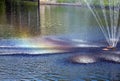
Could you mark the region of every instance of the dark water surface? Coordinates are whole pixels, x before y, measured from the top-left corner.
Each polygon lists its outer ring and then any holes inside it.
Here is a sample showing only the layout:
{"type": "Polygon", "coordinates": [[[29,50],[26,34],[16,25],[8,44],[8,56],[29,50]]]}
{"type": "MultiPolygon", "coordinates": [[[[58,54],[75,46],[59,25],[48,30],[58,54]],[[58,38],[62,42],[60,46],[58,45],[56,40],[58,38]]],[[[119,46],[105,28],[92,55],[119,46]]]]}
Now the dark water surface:
{"type": "MultiPolygon", "coordinates": [[[[86,8],[71,6],[47,6],[41,5],[40,8],[40,17],[39,15],[39,11],[37,6],[32,4],[32,6],[24,3],[25,4],[18,2],[17,4],[13,3],[9,4],[8,5],[9,1],[6,6],[4,2],[1,2],[0,9],[0,55],[1,53],[0,60],[0,81],[119,81],[120,79],[120,72],[119,70],[120,66],[118,63],[108,62],[99,62],[91,64],[80,64],[72,63],[69,59],[73,56],[84,54],[97,54],[102,53],[101,51],[101,47],[105,47],[107,45],[105,41],[105,39],[96,22],[90,11],[86,8]],[[39,16],[40,18],[40,23],[39,20],[39,16]],[[92,50],[90,49],[93,48],[92,50]]],[[[119,49],[114,53],[116,54],[120,54],[119,49]]],[[[109,53],[108,51],[107,54],[109,53]]]]}
{"type": "Polygon", "coordinates": [[[63,53],[65,54],[49,55],[31,56],[26,55],[22,55],[6,56],[1,56],[0,59],[0,80],[3,81],[119,81],[120,79],[120,72],[119,70],[120,66],[119,64],[103,62],[100,62],[92,64],[74,64],[69,61],[69,58],[72,56],[77,55],[79,54],[71,53],[63,53]]]}

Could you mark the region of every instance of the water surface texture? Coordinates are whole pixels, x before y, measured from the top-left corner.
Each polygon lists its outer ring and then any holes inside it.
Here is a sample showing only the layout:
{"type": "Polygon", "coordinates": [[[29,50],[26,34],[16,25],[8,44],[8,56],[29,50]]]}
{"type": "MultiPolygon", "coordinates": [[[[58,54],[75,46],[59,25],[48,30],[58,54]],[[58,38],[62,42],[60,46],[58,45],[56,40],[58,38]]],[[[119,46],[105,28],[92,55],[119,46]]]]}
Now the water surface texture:
{"type": "Polygon", "coordinates": [[[13,0],[6,0],[6,2],[2,1],[4,2],[0,2],[0,81],[119,81],[120,79],[120,73],[119,69],[120,67],[119,63],[114,62],[102,61],[104,60],[91,64],[78,64],[71,61],[71,58],[78,55],[78,56],[83,55],[93,55],[91,56],[102,54],[106,54],[108,55],[109,53],[113,55],[114,56],[110,58],[114,58],[117,54],[117,57],[120,53],[119,48],[115,51],[111,51],[107,52],[100,50],[107,45],[107,43],[104,36],[99,28],[97,23],[89,9],[85,7],[71,6],[57,6],[41,5],[39,9],[38,6],[35,2],[23,2],[18,0],[18,2],[14,2],[13,0]],[[112,54],[116,54],[115,56],[112,54]]]}
{"type": "Polygon", "coordinates": [[[118,64],[103,62],[92,64],[74,64],[70,62],[68,58],[74,55],[77,55],[74,53],[66,53],[62,54],[54,55],[50,55],[32,56],[22,56],[24,55],[16,56],[4,56],[0,57],[0,80],[3,81],[93,81],[91,80],[100,81],[119,81],[120,79],[120,70],[119,72],[120,65],[118,64]]]}

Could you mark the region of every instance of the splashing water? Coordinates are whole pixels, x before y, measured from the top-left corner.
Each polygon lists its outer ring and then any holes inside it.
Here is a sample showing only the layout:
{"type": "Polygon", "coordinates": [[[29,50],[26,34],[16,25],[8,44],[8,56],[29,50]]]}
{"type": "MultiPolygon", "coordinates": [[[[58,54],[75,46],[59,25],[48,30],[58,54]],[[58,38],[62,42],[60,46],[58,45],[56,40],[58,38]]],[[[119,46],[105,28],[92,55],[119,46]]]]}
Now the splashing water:
{"type": "Polygon", "coordinates": [[[120,17],[120,0],[84,0],[90,10],[95,18],[97,22],[105,37],[107,42],[108,42],[109,46],[114,47],[116,47],[118,42],[119,42],[120,34],[120,21],[119,23],[120,17]],[[100,11],[99,11],[95,9],[100,8],[100,11]],[[97,3],[94,2],[97,1],[97,3]],[[101,15],[102,13],[102,17],[101,15]]]}

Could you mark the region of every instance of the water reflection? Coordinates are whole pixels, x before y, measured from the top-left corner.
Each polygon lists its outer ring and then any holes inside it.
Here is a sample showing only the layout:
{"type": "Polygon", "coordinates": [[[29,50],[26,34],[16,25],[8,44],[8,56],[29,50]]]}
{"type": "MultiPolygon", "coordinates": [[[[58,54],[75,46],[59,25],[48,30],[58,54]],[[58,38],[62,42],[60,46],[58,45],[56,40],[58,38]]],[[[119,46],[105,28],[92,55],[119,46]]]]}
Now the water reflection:
{"type": "MultiPolygon", "coordinates": [[[[0,3],[0,38],[1,36],[0,43],[0,54],[4,54],[0,58],[0,80],[3,81],[17,81],[15,80],[22,81],[45,81],[49,80],[58,81],[79,81],[83,80],[85,81],[94,80],[99,81],[108,80],[112,80],[116,81],[120,80],[119,64],[107,63],[98,63],[89,65],[79,65],[68,62],[68,58],[73,56],[78,54],[79,55],[83,53],[86,54],[91,53],[91,49],[90,51],[91,46],[99,47],[103,44],[97,45],[87,41],[92,40],[99,40],[103,39],[103,36],[99,30],[96,24],[92,23],[95,21],[90,21],[89,19],[93,19],[91,15],[87,15],[85,9],[82,9],[78,7],[74,7],[46,6],[41,6],[40,11],[40,20],[41,26],[39,26],[38,18],[38,9],[36,5],[32,6],[23,4],[19,2],[16,4],[12,2],[8,2],[11,1],[12,0],[7,0],[9,1],[5,3],[5,2],[0,3]],[[69,48],[69,46],[86,47],[85,49],[77,49],[78,53],[76,54],[76,49],[74,53],[65,53],[67,48],[64,48],[68,46],[69,48]],[[45,36],[48,35],[61,35],[59,36],[50,36],[43,39],[42,40],[40,36],[45,36]],[[59,54],[53,55],[39,55],[42,54],[47,54],[45,53],[55,54],[56,52],[59,54]],[[12,37],[17,37],[21,39],[2,39],[5,38],[14,38],[12,37]],[[42,47],[50,47],[47,50],[42,47]],[[35,47],[40,47],[44,49],[37,48],[33,48],[35,47]],[[33,54],[38,54],[37,56],[33,56],[33,54]],[[7,4],[10,3],[12,4],[7,4]],[[85,16],[82,15],[84,14],[85,16]],[[32,38],[27,38],[30,37],[32,38]]],[[[93,48],[92,53],[99,52],[98,50],[94,49],[93,48]]],[[[71,50],[72,49],[68,49],[68,51],[71,50]]],[[[118,50],[117,53],[119,52],[118,50]]]]}
{"type": "Polygon", "coordinates": [[[88,41],[104,40],[104,37],[100,30],[97,26],[98,26],[90,11],[85,8],[69,6],[50,6],[40,5],[40,9],[39,11],[38,6],[36,5],[30,5],[26,4],[21,1],[16,2],[7,0],[4,2],[0,3],[2,7],[0,10],[1,10],[0,17],[1,18],[0,23],[0,37],[3,38],[7,38],[16,37],[21,38],[41,36],[58,35],[69,37],[71,38],[71,37],[88,41]],[[40,23],[39,21],[40,18],[40,23]],[[90,20],[92,19],[93,21],[90,20]],[[97,40],[96,38],[97,36],[97,40]],[[40,13],[39,12],[40,10],[40,13]]]}
{"type": "Polygon", "coordinates": [[[73,37],[79,39],[81,39],[87,41],[104,40],[104,36],[103,35],[98,27],[98,25],[93,17],[90,11],[86,8],[77,7],[69,6],[49,6],[41,5],[40,8],[40,18],[41,22],[40,20],[41,26],[41,34],[44,35],[58,35],[65,36],[66,34],[66,37],[73,37]],[[97,36],[97,40],[96,38],[97,36]]]}
{"type": "Polygon", "coordinates": [[[24,37],[35,36],[40,34],[40,28],[39,23],[38,19],[39,21],[38,6],[36,5],[28,5],[29,2],[23,3],[22,1],[6,0],[1,3],[2,4],[1,7],[2,5],[1,9],[3,9],[0,15],[0,37],[4,38],[9,37],[24,37]]]}
{"type": "Polygon", "coordinates": [[[61,15],[61,12],[60,15],[58,10],[58,12],[54,12],[52,8],[53,7],[47,6],[45,6],[41,5],[40,8],[40,12],[41,10],[40,15],[41,23],[42,35],[54,35],[65,34],[63,33],[68,32],[70,31],[65,29],[67,29],[67,26],[64,26],[68,24],[66,21],[65,24],[60,21],[63,20],[67,18],[65,18],[63,19],[62,16],[63,14],[64,16],[64,11],[61,15]]]}
{"type": "Polygon", "coordinates": [[[72,6],[50,6],[40,5],[40,7],[38,10],[38,5],[33,4],[31,5],[27,4],[29,3],[24,3],[21,1],[17,1],[17,2],[13,0],[11,1],[7,0],[4,2],[3,0],[2,4],[3,6],[2,7],[3,9],[0,18],[1,18],[0,23],[0,36],[1,38],[0,43],[0,47],[4,48],[8,47],[13,49],[11,50],[5,50],[3,53],[1,49],[2,54],[21,53],[27,53],[27,54],[31,52],[36,54],[47,53],[49,52],[52,53],[61,52],[68,51],[68,48],[79,47],[102,47],[106,44],[98,44],[98,42],[94,43],[92,42],[94,41],[103,40],[104,38],[101,32],[97,26],[97,22],[96,24],[95,21],[92,17],[93,17],[90,11],[87,10],[87,8],[76,7],[72,6]],[[35,48],[57,48],[57,50],[55,49],[54,50],[52,49],[52,52],[49,49],[46,53],[44,50],[41,52],[41,50],[37,50],[37,52],[33,51],[28,52],[28,50],[24,51],[19,49],[19,51],[15,49],[12,48],[13,47],[18,48],[20,47],[35,48]],[[93,21],[90,21],[90,19],[93,19],[93,21]],[[48,39],[46,39],[46,36],[48,36],[48,39]],[[3,38],[7,38],[8,39],[3,39],[3,38]],[[43,38],[40,36],[44,36],[43,38]],[[39,21],[40,18],[40,23],[39,21]]]}

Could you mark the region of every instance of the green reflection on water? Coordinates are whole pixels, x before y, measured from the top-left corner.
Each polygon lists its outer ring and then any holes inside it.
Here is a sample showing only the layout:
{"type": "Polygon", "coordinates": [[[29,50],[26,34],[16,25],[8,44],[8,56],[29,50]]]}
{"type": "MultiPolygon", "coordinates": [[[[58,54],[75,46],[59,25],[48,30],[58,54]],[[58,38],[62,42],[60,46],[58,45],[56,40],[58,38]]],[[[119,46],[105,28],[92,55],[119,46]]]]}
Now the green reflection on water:
{"type": "Polygon", "coordinates": [[[79,36],[77,37],[84,40],[90,39],[94,39],[94,37],[99,37],[98,39],[104,36],[102,35],[101,37],[101,32],[99,28],[98,29],[98,25],[92,14],[88,8],[79,7],[75,6],[49,6],[41,5],[40,8],[41,12],[40,12],[41,28],[42,29],[41,32],[43,35],[71,35],[71,37],[74,33],[74,36],[79,36]]]}
{"type": "MultiPolygon", "coordinates": [[[[11,38],[13,37],[24,38],[37,36],[56,35],[69,35],[73,34],[78,36],[79,38],[84,39],[95,39],[96,37],[100,37],[98,39],[104,38],[103,34],[102,34],[100,29],[95,19],[89,9],[87,8],[72,6],[55,6],[51,5],[51,6],[40,5],[40,10],[38,10],[38,5],[34,5],[26,4],[28,2],[17,1],[17,2],[13,0],[14,1],[6,1],[8,2],[2,1],[4,2],[0,3],[2,7],[1,10],[0,19],[0,37],[3,38],[11,38]],[[40,23],[39,21],[40,18],[40,23]]],[[[102,12],[98,9],[96,10],[101,13],[101,18],[103,18],[102,16],[102,12]]],[[[103,19],[103,24],[105,24],[104,21],[103,19]]],[[[35,3],[37,2],[32,2],[35,3]]],[[[32,3],[31,1],[30,3],[32,3]]]]}
{"type": "Polygon", "coordinates": [[[39,19],[38,9],[38,5],[35,4],[38,2],[28,2],[30,1],[24,2],[20,0],[2,0],[0,3],[0,37],[3,38],[19,37],[26,37],[35,36],[39,34],[40,34],[39,19]],[[33,3],[31,6],[30,3],[33,3]],[[34,4],[36,5],[33,5],[34,4]]]}
{"type": "Polygon", "coordinates": [[[24,37],[22,38],[37,36],[55,35],[70,35],[72,34],[77,35],[82,39],[94,39],[94,37],[100,37],[101,39],[101,32],[98,27],[98,25],[94,18],[93,17],[92,13],[86,8],[77,7],[71,6],[49,6],[41,5],[40,8],[40,14],[39,13],[38,6],[34,6],[28,7],[30,6],[20,3],[22,2],[17,2],[17,5],[16,2],[9,2],[6,4],[10,3],[9,5],[5,5],[4,12],[1,17],[0,24],[0,37],[3,38],[19,37],[18,38],[24,37]],[[39,14],[40,16],[40,22],[39,21],[39,14]],[[39,22],[41,25],[42,26],[39,26],[39,22]],[[92,22],[91,20],[92,18],[92,22]]]}

